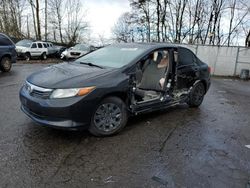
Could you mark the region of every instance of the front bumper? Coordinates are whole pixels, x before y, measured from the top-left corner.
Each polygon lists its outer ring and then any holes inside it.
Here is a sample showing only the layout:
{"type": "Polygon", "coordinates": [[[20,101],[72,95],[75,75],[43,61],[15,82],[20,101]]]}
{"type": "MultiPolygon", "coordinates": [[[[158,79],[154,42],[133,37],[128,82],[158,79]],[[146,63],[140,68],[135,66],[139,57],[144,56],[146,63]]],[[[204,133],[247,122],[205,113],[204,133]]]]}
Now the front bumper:
{"type": "Polygon", "coordinates": [[[23,112],[36,122],[43,125],[55,128],[64,129],[87,129],[91,121],[92,114],[94,110],[96,105],[95,101],[90,98],[84,97],[76,97],[61,99],[44,99],[31,96],[23,86],[20,91],[21,108],[23,112]]]}

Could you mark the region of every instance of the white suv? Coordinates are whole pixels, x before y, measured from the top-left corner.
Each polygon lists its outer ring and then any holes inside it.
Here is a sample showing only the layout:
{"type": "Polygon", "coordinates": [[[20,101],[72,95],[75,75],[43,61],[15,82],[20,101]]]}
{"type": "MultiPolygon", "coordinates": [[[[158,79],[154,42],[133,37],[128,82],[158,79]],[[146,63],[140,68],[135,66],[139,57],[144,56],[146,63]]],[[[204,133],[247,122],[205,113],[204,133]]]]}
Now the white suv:
{"type": "Polygon", "coordinates": [[[38,42],[32,42],[29,46],[23,47],[25,46],[19,46],[17,42],[16,46],[16,50],[19,56],[23,56],[27,59],[25,60],[30,60],[32,56],[33,57],[40,57],[44,60],[47,59],[48,53],[47,44],[44,42],[36,41],[38,42]]]}

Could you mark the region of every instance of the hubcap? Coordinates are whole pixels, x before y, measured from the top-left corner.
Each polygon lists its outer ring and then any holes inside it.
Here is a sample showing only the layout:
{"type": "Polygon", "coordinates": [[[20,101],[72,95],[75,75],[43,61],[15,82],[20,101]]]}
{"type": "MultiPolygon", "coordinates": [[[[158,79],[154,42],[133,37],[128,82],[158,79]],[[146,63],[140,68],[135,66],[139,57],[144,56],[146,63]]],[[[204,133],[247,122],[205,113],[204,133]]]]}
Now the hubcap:
{"type": "Polygon", "coordinates": [[[111,131],[115,129],[120,125],[121,121],[121,110],[116,104],[110,103],[105,103],[98,107],[94,116],[94,122],[97,128],[103,131],[107,132],[111,131]]]}

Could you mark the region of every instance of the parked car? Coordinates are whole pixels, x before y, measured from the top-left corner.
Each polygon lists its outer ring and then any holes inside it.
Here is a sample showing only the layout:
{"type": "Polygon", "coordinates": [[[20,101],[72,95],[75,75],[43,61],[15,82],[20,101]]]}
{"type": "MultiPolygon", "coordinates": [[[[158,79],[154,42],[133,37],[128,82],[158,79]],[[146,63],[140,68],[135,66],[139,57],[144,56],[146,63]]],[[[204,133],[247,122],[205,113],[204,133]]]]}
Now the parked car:
{"type": "Polygon", "coordinates": [[[55,57],[60,58],[61,58],[62,51],[63,53],[67,48],[63,46],[55,46],[56,50],[55,57]]]}
{"type": "Polygon", "coordinates": [[[91,51],[91,47],[87,45],[83,44],[79,44],[75,45],[75,46],[68,49],[61,53],[61,59],[75,59],[90,52],[91,51]]]}
{"type": "Polygon", "coordinates": [[[57,52],[57,48],[50,42],[46,42],[48,51],[48,55],[52,56],[56,54],[57,52]]]}
{"type": "Polygon", "coordinates": [[[55,65],[32,74],[27,79],[20,91],[21,109],[32,119],[38,123],[56,128],[73,129],[86,128],[93,134],[99,136],[105,136],[117,133],[126,125],[128,117],[139,114],[167,108],[174,105],[182,103],[186,103],[191,107],[196,107],[200,106],[206,93],[210,86],[210,69],[207,64],[203,63],[193,52],[186,48],[167,44],[117,44],[105,47],[83,56],[75,61],[55,65]]]}
{"type": "Polygon", "coordinates": [[[9,72],[11,70],[12,64],[12,63],[16,63],[16,56],[15,45],[11,39],[6,35],[2,33],[0,33],[0,71],[5,72],[9,72]]]}
{"type": "Polygon", "coordinates": [[[25,57],[26,60],[29,60],[34,57],[39,57],[44,60],[47,59],[48,53],[47,43],[46,42],[38,41],[34,42],[29,40],[23,40],[16,43],[16,50],[18,54],[19,57],[25,57]]]}
{"type": "Polygon", "coordinates": [[[27,39],[23,39],[16,43],[16,47],[17,57],[20,58],[26,58],[25,53],[22,52],[25,52],[27,48],[30,48],[31,44],[35,41],[27,39]]]}

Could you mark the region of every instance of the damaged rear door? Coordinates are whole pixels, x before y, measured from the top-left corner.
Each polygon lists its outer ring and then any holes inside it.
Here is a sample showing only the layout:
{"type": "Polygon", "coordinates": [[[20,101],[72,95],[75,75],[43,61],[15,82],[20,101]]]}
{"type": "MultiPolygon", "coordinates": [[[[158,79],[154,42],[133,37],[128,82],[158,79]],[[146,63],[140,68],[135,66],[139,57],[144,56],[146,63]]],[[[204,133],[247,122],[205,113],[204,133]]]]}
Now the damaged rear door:
{"type": "Polygon", "coordinates": [[[179,49],[178,47],[178,52],[177,71],[177,88],[178,90],[182,89],[186,89],[190,88],[199,77],[200,71],[200,67],[196,64],[196,60],[197,60],[194,54],[189,50],[185,48],[180,47],[179,49]]]}

